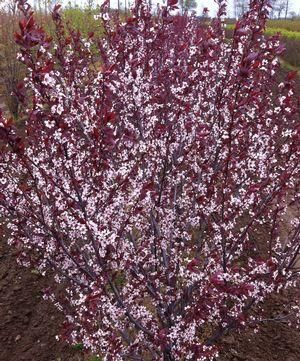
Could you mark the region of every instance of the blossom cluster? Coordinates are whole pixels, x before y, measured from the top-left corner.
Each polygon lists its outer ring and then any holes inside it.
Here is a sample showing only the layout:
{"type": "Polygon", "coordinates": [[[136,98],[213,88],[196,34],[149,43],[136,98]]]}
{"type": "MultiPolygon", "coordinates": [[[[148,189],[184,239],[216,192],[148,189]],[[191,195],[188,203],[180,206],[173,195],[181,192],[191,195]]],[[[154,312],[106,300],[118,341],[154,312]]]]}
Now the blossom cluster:
{"type": "Polygon", "coordinates": [[[37,267],[41,272],[54,271],[56,283],[64,283],[64,293],[47,288],[44,293],[65,313],[66,319],[62,335],[71,342],[82,342],[85,347],[109,360],[211,360],[218,355],[218,340],[229,330],[257,324],[261,303],[271,294],[296,285],[298,280],[300,239],[299,200],[300,143],[299,104],[294,91],[295,74],[290,72],[282,82],[278,76],[280,66],[278,58],[284,49],[278,36],[266,38],[263,33],[269,10],[268,0],[252,0],[249,11],[238,21],[231,41],[225,38],[223,18],[226,12],[226,2],[219,0],[219,15],[208,25],[192,15],[174,15],[177,1],[171,0],[153,16],[145,1],[137,0],[131,14],[125,21],[109,11],[108,2],[103,3],[100,19],[105,35],[99,40],[92,33],[86,40],[76,31],[64,25],[57,5],[52,15],[56,30],[55,39],[50,38],[36,22],[30,7],[25,0],[19,0],[18,4],[24,16],[16,40],[20,47],[19,59],[27,66],[27,77],[18,89],[18,95],[26,109],[25,137],[21,137],[12,123],[0,116],[0,209],[11,244],[18,248],[20,263],[37,267]]]}

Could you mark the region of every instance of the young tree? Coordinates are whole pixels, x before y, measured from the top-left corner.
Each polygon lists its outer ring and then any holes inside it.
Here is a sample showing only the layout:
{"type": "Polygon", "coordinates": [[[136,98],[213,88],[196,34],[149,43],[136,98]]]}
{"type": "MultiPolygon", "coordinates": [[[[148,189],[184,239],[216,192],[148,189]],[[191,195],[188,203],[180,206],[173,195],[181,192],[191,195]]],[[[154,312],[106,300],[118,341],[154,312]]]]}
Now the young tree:
{"type": "MultiPolygon", "coordinates": [[[[52,12],[57,31],[54,41],[36,24],[30,6],[23,0],[19,0],[19,7],[25,15],[15,39],[21,48],[19,57],[29,71],[18,96],[27,104],[26,138],[22,140],[11,122],[1,117],[0,208],[9,236],[9,242],[19,250],[19,260],[25,265],[33,265],[43,272],[54,271],[56,281],[64,283],[63,292],[47,289],[45,293],[66,315],[63,334],[70,342],[83,342],[84,346],[108,360],[211,360],[218,355],[217,341],[229,330],[259,325],[262,303],[270,294],[295,287],[299,279],[299,163],[300,149],[299,106],[293,88],[295,74],[290,72],[285,80],[277,83],[278,57],[284,50],[277,36],[264,38],[264,30],[270,4],[264,0],[252,0],[249,11],[237,22],[232,43],[225,39],[222,19],[226,8],[224,1],[220,0],[218,16],[210,26],[203,26],[195,17],[171,15],[177,4],[172,0],[154,18],[145,2],[137,1],[131,16],[125,23],[109,11],[109,3],[102,5],[102,20],[105,31],[104,39],[83,39],[74,30],[67,37],[57,5],[52,12]],[[286,230],[282,232],[283,220],[289,218],[286,230]]],[[[300,315],[292,300],[291,305],[295,317],[300,315]]]]}
{"type": "Polygon", "coordinates": [[[196,8],[197,7],[197,3],[196,0],[182,0],[181,3],[182,13],[190,11],[196,8]]]}
{"type": "Polygon", "coordinates": [[[286,20],[289,12],[289,7],[290,5],[289,0],[286,0],[285,7],[285,18],[286,20]]]}
{"type": "Polygon", "coordinates": [[[248,6],[249,2],[248,0],[234,0],[234,8],[235,18],[238,19],[243,15],[244,15],[247,10],[248,10],[248,6]]]}
{"type": "Polygon", "coordinates": [[[273,18],[271,19],[275,18],[276,14],[275,16],[276,12],[276,4],[277,0],[270,0],[270,4],[271,8],[270,13],[270,18],[273,18]]]}
{"type": "MultiPolygon", "coordinates": [[[[94,7],[94,0],[87,0],[87,8],[90,12],[94,7]]],[[[118,3],[119,5],[119,2],[118,3]]]]}
{"type": "Polygon", "coordinates": [[[281,18],[283,13],[285,13],[286,5],[286,0],[278,0],[277,2],[276,0],[274,7],[277,12],[277,18],[279,19],[281,18]]]}

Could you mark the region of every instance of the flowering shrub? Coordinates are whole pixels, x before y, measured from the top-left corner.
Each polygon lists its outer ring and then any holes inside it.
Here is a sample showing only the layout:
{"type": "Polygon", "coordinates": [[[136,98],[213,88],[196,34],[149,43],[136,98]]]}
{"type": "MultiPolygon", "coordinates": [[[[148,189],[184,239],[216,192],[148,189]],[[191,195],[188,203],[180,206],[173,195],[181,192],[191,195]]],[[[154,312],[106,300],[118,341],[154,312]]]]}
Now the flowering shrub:
{"type": "Polygon", "coordinates": [[[58,294],[49,288],[44,292],[66,315],[63,336],[72,342],[82,342],[86,348],[104,356],[106,360],[209,360],[218,355],[217,341],[229,330],[258,325],[261,305],[268,295],[296,285],[299,248],[299,180],[300,132],[297,100],[293,90],[295,74],[288,74],[286,80],[277,84],[278,57],[284,50],[277,36],[266,39],[263,32],[268,13],[268,1],[252,0],[249,12],[236,24],[232,43],[225,40],[222,19],[226,11],[225,0],[219,0],[219,15],[208,27],[192,16],[175,16],[176,0],[170,0],[154,18],[144,2],[137,1],[131,16],[123,23],[108,11],[108,3],[103,4],[101,17],[105,31],[104,39],[94,39],[93,33],[85,40],[76,31],[65,31],[57,5],[53,12],[57,38],[51,40],[35,22],[30,7],[24,0],[19,0],[19,7],[25,15],[15,39],[21,48],[19,57],[29,70],[23,86],[19,86],[19,97],[27,106],[26,137],[22,138],[9,120],[1,119],[0,204],[11,244],[19,248],[19,259],[25,265],[33,265],[43,272],[53,269],[57,283],[63,282],[65,292],[58,294]]]}

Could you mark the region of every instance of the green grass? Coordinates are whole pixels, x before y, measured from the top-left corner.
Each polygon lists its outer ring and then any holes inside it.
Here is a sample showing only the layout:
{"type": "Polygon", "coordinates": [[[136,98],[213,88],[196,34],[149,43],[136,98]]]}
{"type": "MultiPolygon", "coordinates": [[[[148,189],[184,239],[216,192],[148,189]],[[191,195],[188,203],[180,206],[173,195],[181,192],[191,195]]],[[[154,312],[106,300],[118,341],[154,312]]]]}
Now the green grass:
{"type": "Polygon", "coordinates": [[[279,29],[277,28],[288,30],[294,32],[292,31],[300,32],[300,19],[296,19],[298,20],[269,20],[267,23],[267,28],[274,28],[279,29]]]}
{"type": "MultiPolygon", "coordinates": [[[[86,356],[88,357],[84,359],[87,361],[103,361],[103,359],[101,357],[93,355],[89,355],[91,356],[86,356]]],[[[73,344],[72,347],[74,349],[77,351],[84,351],[84,345],[81,343],[76,343],[78,344],[73,344]]]]}
{"type": "MultiPolygon", "coordinates": [[[[287,30],[283,28],[277,27],[268,27],[265,32],[265,34],[270,36],[280,33],[282,37],[294,40],[300,40],[300,31],[293,31],[287,30]]],[[[230,30],[234,30],[235,26],[235,24],[227,24],[226,29],[230,30]]]]}
{"type": "Polygon", "coordinates": [[[283,38],[285,38],[293,40],[300,40],[300,32],[298,31],[292,31],[281,28],[267,28],[265,32],[266,35],[274,35],[278,33],[280,33],[283,38]]]}
{"type": "Polygon", "coordinates": [[[63,17],[66,22],[69,22],[72,27],[73,28],[80,31],[80,32],[85,38],[89,32],[93,32],[98,36],[103,34],[103,28],[100,20],[95,20],[95,15],[99,15],[99,11],[95,10],[81,9],[78,7],[70,7],[63,10],[63,17]]]}
{"type": "Polygon", "coordinates": [[[291,65],[291,64],[287,62],[284,59],[280,59],[280,60],[282,67],[288,71],[297,71],[297,72],[300,77],[300,67],[298,66],[291,65]]]}
{"type": "Polygon", "coordinates": [[[75,344],[72,346],[75,350],[81,351],[85,348],[84,347],[82,343],[79,343],[75,344]]]}

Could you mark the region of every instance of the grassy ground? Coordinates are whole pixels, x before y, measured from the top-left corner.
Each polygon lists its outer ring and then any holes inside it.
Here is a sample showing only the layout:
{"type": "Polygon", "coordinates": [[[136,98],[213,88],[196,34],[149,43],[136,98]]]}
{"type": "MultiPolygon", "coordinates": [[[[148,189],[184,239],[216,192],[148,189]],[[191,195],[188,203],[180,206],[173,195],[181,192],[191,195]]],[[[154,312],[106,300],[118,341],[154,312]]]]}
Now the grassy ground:
{"type": "MultiPolygon", "coordinates": [[[[273,35],[279,33],[285,38],[287,38],[295,40],[300,40],[300,19],[299,21],[295,21],[294,31],[291,27],[281,27],[282,24],[279,21],[270,23],[270,22],[267,23],[267,27],[265,33],[267,35],[273,35]]],[[[227,24],[227,29],[234,29],[235,25],[233,24],[227,24]]]]}
{"type": "Polygon", "coordinates": [[[270,28],[275,28],[284,29],[289,31],[293,31],[300,32],[300,19],[298,19],[292,20],[289,19],[285,20],[270,20],[267,22],[267,26],[270,30],[270,28]]]}

